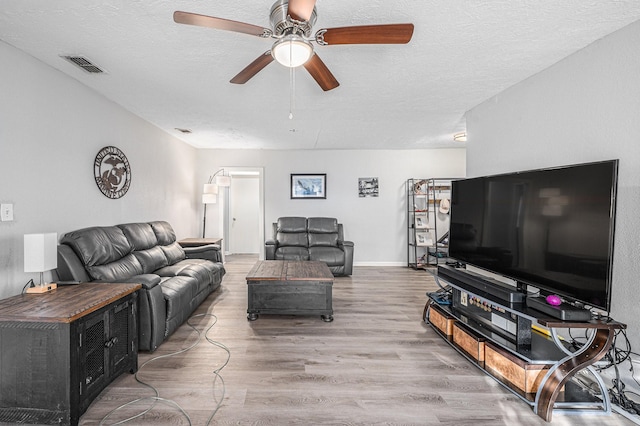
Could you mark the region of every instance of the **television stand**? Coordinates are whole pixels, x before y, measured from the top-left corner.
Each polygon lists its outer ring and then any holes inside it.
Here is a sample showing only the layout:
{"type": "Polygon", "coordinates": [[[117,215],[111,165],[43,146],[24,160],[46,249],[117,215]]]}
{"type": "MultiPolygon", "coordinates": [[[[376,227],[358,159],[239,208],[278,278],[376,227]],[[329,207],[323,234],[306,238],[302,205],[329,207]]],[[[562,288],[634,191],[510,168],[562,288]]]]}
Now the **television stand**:
{"type": "Polygon", "coordinates": [[[586,309],[576,307],[566,303],[556,306],[548,304],[544,297],[538,296],[529,296],[526,300],[527,306],[531,308],[544,313],[554,318],[566,321],[589,321],[592,316],[590,311],[586,309]]]}
{"type": "Polygon", "coordinates": [[[440,305],[430,298],[426,303],[424,317],[439,336],[446,340],[450,345],[471,362],[530,406],[536,414],[546,421],[551,421],[553,411],[577,413],[582,412],[611,414],[611,402],[605,384],[593,365],[608,353],[617,330],[627,328],[623,323],[593,319],[587,321],[565,321],[553,318],[522,303],[509,303],[477,289],[472,289],[441,276],[442,280],[454,289],[452,305],[440,305]],[[587,341],[577,350],[567,346],[559,334],[562,329],[581,329],[588,333],[587,341]],[[593,395],[585,390],[579,382],[572,379],[581,369],[589,372],[597,383],[600,395],[593,395]],[[517,336],[525,331],[520,328],[528,322],[541,325],[549,330],[548,335],[533,329],[529,345],[517,336]],[[518,318],[510,324],[508,317],[518,318]]]}

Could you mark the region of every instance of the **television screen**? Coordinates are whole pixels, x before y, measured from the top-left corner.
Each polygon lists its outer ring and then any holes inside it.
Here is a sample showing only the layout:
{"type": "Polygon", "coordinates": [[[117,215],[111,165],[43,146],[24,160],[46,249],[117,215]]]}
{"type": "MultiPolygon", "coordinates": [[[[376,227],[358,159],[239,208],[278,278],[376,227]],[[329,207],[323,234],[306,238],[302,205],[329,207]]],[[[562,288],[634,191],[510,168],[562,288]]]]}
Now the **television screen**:
{"type": "Polygon", "coordinates": [[[582,303],[609,311],[612,267],[618,160],[452,181],[451,218],[449,240],[449,256],[462,263],[472,265],[513,279],[521,283],[537,287],[545,294],[554,293],[582,303]]]}

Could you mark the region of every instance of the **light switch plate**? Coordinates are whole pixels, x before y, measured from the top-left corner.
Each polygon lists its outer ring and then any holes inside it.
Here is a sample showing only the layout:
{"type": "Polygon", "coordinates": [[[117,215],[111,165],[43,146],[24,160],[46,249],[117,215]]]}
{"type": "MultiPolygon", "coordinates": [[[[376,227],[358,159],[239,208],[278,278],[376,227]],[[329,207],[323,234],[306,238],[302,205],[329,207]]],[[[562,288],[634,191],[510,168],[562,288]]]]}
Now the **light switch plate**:
{"type": "Polygon", "coordinates": [[[0,220],[3,221],[13,221],[13,204],[0,204],[0,220]]]}

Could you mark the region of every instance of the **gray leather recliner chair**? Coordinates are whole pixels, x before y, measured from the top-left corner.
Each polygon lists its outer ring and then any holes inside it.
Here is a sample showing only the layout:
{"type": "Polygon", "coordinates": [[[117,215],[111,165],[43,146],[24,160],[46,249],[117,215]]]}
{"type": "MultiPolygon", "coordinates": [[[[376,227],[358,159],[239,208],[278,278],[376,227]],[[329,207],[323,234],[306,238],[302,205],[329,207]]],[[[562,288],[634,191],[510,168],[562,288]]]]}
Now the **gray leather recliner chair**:
{"type": "Polygon", "coordinates": [[[270,260],[309,260],[325,262],[335,276],[347,276],[352,274],[353,266],[353,242],[344,240],[343,227],[335,218],[315,217],[308,218],[302,217],[281,217],[273,226],[273,237],[265,242],[265,259],[270,260]]]}

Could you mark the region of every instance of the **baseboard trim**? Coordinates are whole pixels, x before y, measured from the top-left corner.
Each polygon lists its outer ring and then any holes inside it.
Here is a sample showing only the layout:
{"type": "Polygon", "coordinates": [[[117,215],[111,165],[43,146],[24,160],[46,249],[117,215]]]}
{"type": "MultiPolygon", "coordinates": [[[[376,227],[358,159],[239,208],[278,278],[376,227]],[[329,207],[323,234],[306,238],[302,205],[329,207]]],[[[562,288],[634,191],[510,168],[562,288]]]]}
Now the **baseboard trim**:
{"type": "Polygon", "coordinates": [[[372,266],[384,266],[403,267],[407,267],[407,266],[406,262],[380,262],[368,261],[364,261],[362,262],[354,262],[353,266],[367,266],[371,267],[372,266]]]}

